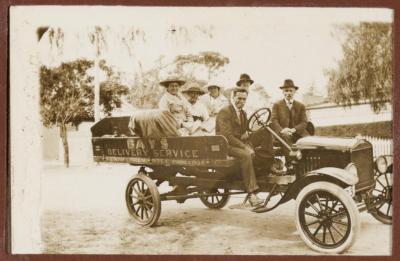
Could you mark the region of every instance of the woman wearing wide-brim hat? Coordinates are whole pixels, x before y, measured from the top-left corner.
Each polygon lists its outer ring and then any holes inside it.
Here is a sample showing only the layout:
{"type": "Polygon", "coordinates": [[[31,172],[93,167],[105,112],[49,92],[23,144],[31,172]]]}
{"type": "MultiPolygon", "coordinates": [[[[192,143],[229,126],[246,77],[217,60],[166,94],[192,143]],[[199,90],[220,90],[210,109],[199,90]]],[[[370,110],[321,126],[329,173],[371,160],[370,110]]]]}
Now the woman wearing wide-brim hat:
{"type": "Polygon", "coordinates": [[[200,101],[204,103],[207,108],[210,115],[211,116],[216,116],[216,115],[223,107],[228,105],[229,103],[228,99],[223,95],[222,91],[223,89],[221,84],[215,82],[211,82],[206,85],[208,92],[200,97],[200,101]]]}
{"type": "Polygon", "coordinates": [[[200,95],[204,94],[206,92],[202,90],[198,84],[189,84],[189,85],[186,89],[181,92],[183,93],[187,93],[185,94],[194,93],[200,95]]]}
{"type": "Polygon", "coordinates": [[[185,84],[185,81],[176,76],[169,76],[169,77],[159,83],[160,85],[166,87],[167,89],[171,82],[172,83],[176,83],[180,86],[181,86],[185,84]]]}
{"type": "Polygon", "coordinates": [[[205,105],[198,99],[200,95],[204,94],[205,93],[201,88],[199,84],[195,83],[189,83],[187,87],[184,91],[182,91],[187,97],[187,99],[189,103],[189,111],[192,116],[194,121],[199,120],[202,122],[208,120],[209,116],[208,110],[207,109],[205,105]]]}
{"type": "Polygon", "coordinates": [[[159,109],[170,111],[178,122],[179,126],[181,126],[183,122],[190,120],[190,114],[188,108],[188,103],[186,99],[179,91],[181,86],[185,84],[185,81],[175,76],[171,76],[164,80],[159,83],[160,85],[166,88],[166,92],[162,96],[159,102],[159,109]]]}

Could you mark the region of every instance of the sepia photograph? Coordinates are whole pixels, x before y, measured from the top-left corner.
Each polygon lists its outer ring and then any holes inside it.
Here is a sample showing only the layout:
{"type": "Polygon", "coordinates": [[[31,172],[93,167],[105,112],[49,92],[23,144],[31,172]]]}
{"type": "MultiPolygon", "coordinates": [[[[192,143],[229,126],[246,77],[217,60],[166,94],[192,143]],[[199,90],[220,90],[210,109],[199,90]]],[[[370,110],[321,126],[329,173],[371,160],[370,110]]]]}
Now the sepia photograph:
{"type": "Polygon", "coordinates": [[[392,229],[394,41],[394,11],[388,8],[232,7],[45,6],[11,6],[9,11],[10,79],[9,113],[10,131],[10,250],[12,254],[230,255],[289,255],[392,256],[392,229]]]}

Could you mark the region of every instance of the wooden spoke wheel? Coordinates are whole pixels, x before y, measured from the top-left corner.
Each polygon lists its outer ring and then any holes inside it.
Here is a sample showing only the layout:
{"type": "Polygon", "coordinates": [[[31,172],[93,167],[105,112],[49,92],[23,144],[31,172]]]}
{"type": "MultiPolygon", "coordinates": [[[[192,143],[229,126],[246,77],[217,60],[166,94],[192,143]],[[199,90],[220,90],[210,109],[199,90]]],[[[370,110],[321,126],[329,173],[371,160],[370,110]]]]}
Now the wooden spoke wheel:
{"type": "Polygon", "coordinates": [[[387,224],[392,224],[392,214],[393,210],[392,201],[392,191],[393,177],[392,173],[389,172],[385,173],[378,173],[376,177],[376,183],[374,188],[372,192],[372,196],[377,200],[381,202],[375,209],[376,211],[371,212],[372,216],[382,223],[387,224]]]}
{"type": "Polygon", "coordinates": [[[126,188],[126,204],[129,212],[132,217],[135,218],[138,223],[143,226],[152,226],[156,224],[160,215],[161,211],[161,202],[159,193],[157,188],[153,180],[143,174],[137,174],[134,178],[130,180],[126,188]]]}
{"type": "Polygon", "coordinates": [[[304,187],[297,197],[296,202],[296,226],[304,242],[311,248],[317,251],[331,254],[336,253],[341,253],[350,247],[354,242],[359,230],[359,213],[355,203],[349,194],[342,188],[333,183],[325,182],[315,182],[304,187]]]}
{"type": "Polygon", "coordinates": [[[257,131],[268,124],[271,117],[271,110],[268,108],[261,108],[255,112],[249,117],[248,124],[248,129],[254,132],[257,131]]]}
{"type": "Polygon", "coordinates": [[[225,193],[229,193],[229,189],[210,189],[204,191],[203,194],[213,194],[215,195],[205,196],[201,196],[200,199],[205,206],[212,209],[219,209],[225,207],[228,202],[230,198],[230,195],[219,195],[217,194],[225,193]]]}

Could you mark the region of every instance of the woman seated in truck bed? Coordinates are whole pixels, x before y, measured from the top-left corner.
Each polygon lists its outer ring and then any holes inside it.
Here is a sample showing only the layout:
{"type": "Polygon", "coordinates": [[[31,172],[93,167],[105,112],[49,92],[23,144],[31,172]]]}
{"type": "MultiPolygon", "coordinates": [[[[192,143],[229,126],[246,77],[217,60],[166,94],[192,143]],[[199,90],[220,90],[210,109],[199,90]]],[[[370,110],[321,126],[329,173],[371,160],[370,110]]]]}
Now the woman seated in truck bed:
{"type": "Polygon", "coordinates": [[[209,114],[206,106],[199,100],[199,96],[205,93],[200,87],[200,85],[196,83],[189,83],[186,90],[182,91],[185,95],[189,103],[189,113],[192,115],[193,119],[192,131],[191,135],[196,136],[213,135],[215,132],[215,117],[211,118],[209,114]]]}
{"type": "MultiPolygon", "coordinates": [[[[159,102],[159,109],[169,111],[174,117],[178,123],[179,127],[179,131],[183,137],[184,136],[192,135],[197,133],[199,135],[199,130],[202,130],[202,121],[199,119],[209,116],[206,116],[201,113],[198,115],[194,121],[193,117],[192,112],[198,110],[191,103],[183,96],[179,90],[186,82],[176,77],[170,77],[165,80],[160,82],[160,85],[165,87],[166,91],[161,98],[159,102]]],[[[198,94],[196,98],[197,101],[198,94]]]]}

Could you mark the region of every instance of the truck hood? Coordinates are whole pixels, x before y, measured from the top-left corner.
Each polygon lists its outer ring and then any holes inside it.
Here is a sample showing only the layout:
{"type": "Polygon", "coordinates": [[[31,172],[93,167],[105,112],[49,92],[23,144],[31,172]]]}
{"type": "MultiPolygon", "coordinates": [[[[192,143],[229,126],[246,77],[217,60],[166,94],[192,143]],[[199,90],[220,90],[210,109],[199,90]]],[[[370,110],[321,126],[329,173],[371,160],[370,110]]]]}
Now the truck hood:
{"type": "Polygon", "coordinates": [[[308,136],[297,140],[296,144],[299,149],[327,149],[345,151],[364,148],[369,147],[372,145],[367,141],[362,139],[354,138],[342,138],[334,137],[312,136],[308,136]]]}

